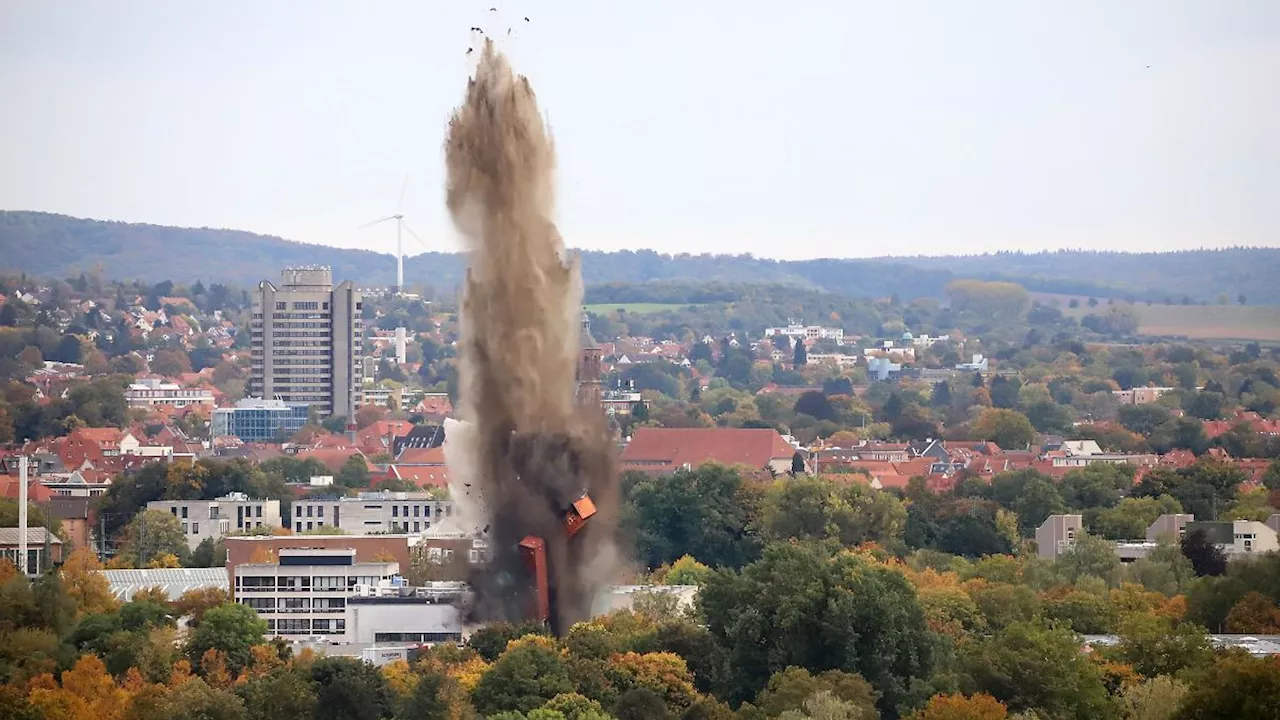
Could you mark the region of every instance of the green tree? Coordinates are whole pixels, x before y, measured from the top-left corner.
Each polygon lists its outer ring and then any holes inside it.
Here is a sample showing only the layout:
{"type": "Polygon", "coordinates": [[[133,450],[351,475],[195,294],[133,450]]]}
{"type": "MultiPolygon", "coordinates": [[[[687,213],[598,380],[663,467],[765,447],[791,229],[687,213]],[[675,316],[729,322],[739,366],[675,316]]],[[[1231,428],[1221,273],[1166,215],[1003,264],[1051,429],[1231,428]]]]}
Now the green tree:
{"type": "Polygon", "coordinates": [[[1213,647],[1205,629],[1193,623],[1175,623],[1168,618],[1144,614],[1134,614],[1122,622],[1119,631],[1119,642],[1114,649],[1114,654],[1145,677],[1152,678],[1162,675],[1175,675],[1186,669],[1201,669],[1210,664],[1213,658],[1213,647]]]}
{"type": "Polygon", "coordinates": [[[446,684],[450,681],[440,673],[429,672],[419,676],[413,691],[403,702],[402,706],[396,715],[397,720],[447,720],[450,716],[450,708],[445,694],[446,684]]]}
{"type": "Polygon", "coordinates": [[[1008,450],[1025,449],[1035,437],[1035,430],[1025,415],[1014,410],[995,408],[988,408],[982,412],[974,426],[975,432],[983,439],[993,441],[1002,448],[1008,450]]]}
{"type": "Polygon", "coordinates": [[[860,484],[838,483],[819,478],[810,477],[776,481],[765,496],[761,516],[764,537],[769,540],[828,540],[850,548],[867,541],[887,544],[901,539],[907,513],[901,502],[891,494],[870,489],[860,484]]]}
{"type": "Polygon", "coordinates": [[[689,554],[713,567],[740,567],[758,557],[760,545],[750,526],[756,500],[737,472],[722,465],[709,463],[695,470],[681,470],[668,477],[643,479],[633,488],[624,507],[624,525],[635,534],[637,555],[649,568],[656,568],[689,554]]]}
{"type": "Polygon", "coordinates": [[[308,678],[303,676],[299,670],[287,668],[279,668],[268,674],[251,678],[237,688],[237,692],[244,701],[248,712],[248,720],[313,720],[316,703],[316,694],[308,678]]]}
{"type": "Polygon", "coordinates": [[[1225,657],[1213,665],[1192,683],[1174,720],[1272,720],[1280,715],[1280,659],[1275,656],[1256,658],[1237,652],[1225,657]]]}
{"type": "Polygon", "coordinates": [[[804,340],[796,340],[793,355],[793,365],[798,368],[807,364],[807,349],[804,340]]]}
{"type": "Polygon", "coordinates": [[[1116,554],[1115,545],[1110,541],[1087,534],[1082,534],[1077,539],[1072,548],[1058,558],[1056,562],[1057,568],[1064,578],[1074,583],[1087,576],[1091,576],[1108,580],[1121,564],[1116,554]]]}
{"type": "Polygon", "coordinates": [[[196,667],[206,651],[212,649],[226,653],[228,670],[236,674],[252,661],[251,647],[262,642],[268,626],[251,607],[239,603],[227,603],[206,611],[195,630],[190,634],[187,645],[187,656],[196,667]]]}
{"type": "Polygon", "coordinates": [[[512,644],[484,674],[474,689],[472,697],[476,710],[484,715],[507,711],[529,712],[540,707],[559,694],[574,692],[574,687],[564,661],[552,642],[530,639],[512,644]]]}
{"type": "Polygon", "coordinates": [[[809,699],[821,692],[829,693],[840,700],[854,704],[860,714],[854,717],[877,717],[876,703],[879,694],[860,676],[835,670],[827,671],[815,676],[803,668],[792,666],[773,674],[757,698],[755,705],[773,718],[789,711],[802,711],[809,699]]]}
{"type": "MultiPolygon", "coordinates": [[[[354,658],[340,657],[327,657],[315,661],[311,667],[311,678],[316,690],[317,701],[314,716],[315,720],[378,720],[393,717],[393,696],[380,669],[354,658]]],[[[209,622],[207,613],[205,623],[209,622]]]]}
{"type": "Polygon", "coordinates": [[[1197,576],[1218,576],[1224,574],[1227,569],[1227,561],[1224,551],[1211,541],[1204,530],[1200,528],[1194,528],[1184,534],[1181,543],[1181,550],[1191,563],[1197,576]]]}
{"type": "Polygon", "coordinates": [[[211,687],[198,677],[184,682],[171,690],[163,703],[164,717],[174,720],[243,720],[248,716],[244,702],[235,694],[229,691],[211,687]]]}
{"type": "Polygon", "coordinates": [[[1124,720],[1173,720],[1188,690],[1188,686],[1184,682],[1168,676],[1158,676],[1124,690],[1117,700],[1124,720]]]}
{"type": "Polygon", "coordinates": [[[1094,534],[1112,540],[1135,540],[1145,538],[1146,531],[1154,521],[1164,514],[1177,514],[1182,512],[1182,505],[1170,495],[1161,495],[1157,497],[1126,497],[1113,507],[1106,508],[1096,513],[1091,524],[1091,529],[1094,534]]]}
{"type": "Polygon", "coordinates": [[[1111,715],[1111,704],[1099,667],[1080,652],[1080,644],[1076,635],[1067,629],[1050,627],[1036,622],[1016,622],[992,637],[977,641],[966,654],[963,664],[978,689],[995,697],[1014,711],[1039,710],[1051,718],[1105,718],[1111,715]]]}
{"type": "Polygon", "coordinates": [[[893,708],[903,698],[912,679],[927,676],[933,664],[933,641],[914,591],[901,574],[850,553],[830,556],[816,548],[796,545],[771,545],[762,559],[738,573],[720,571],[705,583],[698,601],[709,630],[728,651],[727,666],[731,695],[739,700],[749,699],[764,687],[770,675],[791,665],[817,672],[833,669],[862,675],[882,696],[883,708],[893,708]]]}
{"type": "Polygon", "coordinates": [[[147,509],[138,513],[130,524],[119,552],[121,556],[127,559],[137,567],[144,567],[164,555],[172,555],[182,558],[188,555],[188,546],[181,522],[175,515],[164,510],[156,509],[147,509]]]}
{"type": "Polygon", "coordinates": [[[711,568],[699,562],[692,555],[685,555],[674,562],[662,578],[662,583],[666,585],[701,585],[711,573],[711,568]]]}
{"type": "Polygon", "coordinates": [[[348,458],[342,465],[338,474],[335,478],[335,484],[348,488],[363,488],[369,486],[370,480],[367,459],[362,455],[358,453],[348,458]]]}

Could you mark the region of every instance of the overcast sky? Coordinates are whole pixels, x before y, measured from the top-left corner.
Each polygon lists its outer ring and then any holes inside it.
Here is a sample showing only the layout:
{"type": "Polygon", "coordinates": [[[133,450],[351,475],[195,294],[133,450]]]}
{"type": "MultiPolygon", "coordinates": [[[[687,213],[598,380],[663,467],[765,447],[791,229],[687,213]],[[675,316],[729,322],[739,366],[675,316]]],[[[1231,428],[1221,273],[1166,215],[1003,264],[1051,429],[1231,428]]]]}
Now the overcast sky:
{"type": "Polygon", "coordinates": [[[0,0],[0,209],[43,210],[104,219],[243,229],[311,242],[394,251],[394,227],[357,228],[394,211],[406,173],[405,219],[434,250],[458,248],[443,206],[441,147],[447,116],[464,92],[473,24],[498,37],[520,71],[530,76],[553,127],[561,160],[559,221],[569,244],[593,249],[650,248],[666,252],[746,252],[781,258],[955,253],[1069,247],[1151,250],[1230,245],[1280,245],[1280,1],[1111,0],[950,2],[603,0],[344,2],[321,0],[221,0],[217,2],[0,0]]]}

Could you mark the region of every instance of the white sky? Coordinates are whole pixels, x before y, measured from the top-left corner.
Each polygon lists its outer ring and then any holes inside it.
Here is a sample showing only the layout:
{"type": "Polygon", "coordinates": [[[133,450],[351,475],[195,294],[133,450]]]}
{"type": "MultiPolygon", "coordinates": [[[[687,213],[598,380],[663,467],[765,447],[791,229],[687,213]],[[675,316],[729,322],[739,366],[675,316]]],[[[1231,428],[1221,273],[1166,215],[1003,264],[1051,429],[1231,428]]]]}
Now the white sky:
{"type": "Polygon", "coordinates": [[[1151,250],[1230,245],[1280,245],[1280,2],[1269,0],[916,1],[526,0],[327,1],[221,0],[217,2],[0,0],[0,206],[118,220],[243,229],[334,245],[394,251],[394,228],[357,226],[393,212],[406,174],[405,220],[436,250],[458,249],[442,203],[441,147],[447,115],[463,94],[473,24],[500,38],[519,69],[530,76],[554,128],[561,159],[559,221],[569,244],[593,249],[650,248],[666,252],[744,252],[783,258],[957,253],[1066,247],[1151,250]]]}

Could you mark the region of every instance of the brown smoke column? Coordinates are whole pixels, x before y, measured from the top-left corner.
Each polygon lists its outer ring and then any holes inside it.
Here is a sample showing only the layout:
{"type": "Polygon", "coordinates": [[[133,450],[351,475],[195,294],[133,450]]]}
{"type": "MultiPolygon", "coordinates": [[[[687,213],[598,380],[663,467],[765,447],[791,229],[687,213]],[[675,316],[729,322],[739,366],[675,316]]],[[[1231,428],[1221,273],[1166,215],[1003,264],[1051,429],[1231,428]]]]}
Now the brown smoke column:
{"type": "Polygon", "coordinates": [[[530,585],[516,547],[527,534],[545,539],[552,601],[552,628],[558,633],[589,617],[594,600],[611,579],[614,537],[619,505],[614,448],[601,410],[574,405],[579,348],[582,284],[577,256],[568,257],[553,219],[555,151],[528,79],[514,75],[506,58],[487,40],[464,101],[451,118],[445,148],[447,172],[446,203],[454,222],[468,244],[470,261],[461,302],[459,351],[460,417],[475,429],[461,450],[467,470],[488,508],[490,562],[472,581],[476,596],[476,620],[520,620],[527,617],[530,585]],[[589,492],[599,511],[571,542],[563,529],[563,512],[584,489],[589,492]]]}

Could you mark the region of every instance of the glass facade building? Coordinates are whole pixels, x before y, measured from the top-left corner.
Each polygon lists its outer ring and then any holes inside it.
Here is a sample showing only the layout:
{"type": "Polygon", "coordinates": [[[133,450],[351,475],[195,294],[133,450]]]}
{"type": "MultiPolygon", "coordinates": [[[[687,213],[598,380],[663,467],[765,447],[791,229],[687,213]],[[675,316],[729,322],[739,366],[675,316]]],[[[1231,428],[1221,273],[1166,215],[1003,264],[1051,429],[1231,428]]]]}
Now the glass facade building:
{"type": "Polygon", "coordinates": [[[288,438],[300,430],[307,422],[309,408],[308,404],[287,403],[277,400],[266,401],[250,399],[240,401],[235,408],[220,408],[213,411],[211,419],[211,433],[213,437],[230,435],[235,436],[246,442],[272,442],[288,438]]]}

